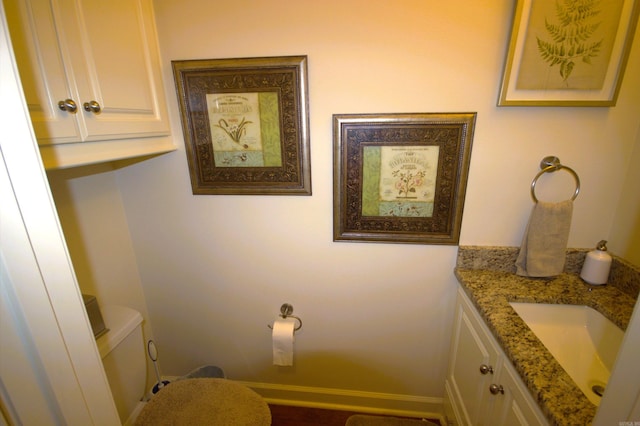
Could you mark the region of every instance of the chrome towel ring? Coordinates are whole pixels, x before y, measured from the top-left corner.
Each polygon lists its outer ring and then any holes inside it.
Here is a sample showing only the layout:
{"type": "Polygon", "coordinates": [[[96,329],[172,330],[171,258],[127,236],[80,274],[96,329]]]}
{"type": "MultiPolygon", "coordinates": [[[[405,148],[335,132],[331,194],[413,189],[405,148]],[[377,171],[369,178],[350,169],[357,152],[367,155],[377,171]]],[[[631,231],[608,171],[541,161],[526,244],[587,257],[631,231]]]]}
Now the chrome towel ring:
{"type": "Polygon", "coordinates": [[[541,176],[545,173],[550,173],[559,170],[563,169],[570,173],[574,177],[576,184],[576,188],[571,200],[575,200],[578,195],[580,191],[580,180],[577,174],[574,170],[567,166],[561,164],[559,158],[554,156],[547,156],[541,161],[540,166],[541,170],[534,178],[531,184],[531,195],[535,203],[539,202],[535,193],[536,184],[540,176],[541,176]]]}

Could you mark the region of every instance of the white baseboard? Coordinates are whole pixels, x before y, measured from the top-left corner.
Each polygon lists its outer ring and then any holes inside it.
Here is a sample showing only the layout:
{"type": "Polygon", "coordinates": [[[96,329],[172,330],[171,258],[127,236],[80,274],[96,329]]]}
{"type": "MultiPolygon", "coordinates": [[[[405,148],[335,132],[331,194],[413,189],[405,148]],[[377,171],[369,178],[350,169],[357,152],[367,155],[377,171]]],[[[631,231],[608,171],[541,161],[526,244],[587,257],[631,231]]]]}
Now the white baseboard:
{"type": "Polygon", "coordinates": [[[401,416],[437,419],[444,420],[443,398],[381,393],[339,389],[309,387],[290,385],[235,381],[252,389],[263,397],[267,403],[271,404],[350,411],[375,414],[383,414],[401,416]]]}

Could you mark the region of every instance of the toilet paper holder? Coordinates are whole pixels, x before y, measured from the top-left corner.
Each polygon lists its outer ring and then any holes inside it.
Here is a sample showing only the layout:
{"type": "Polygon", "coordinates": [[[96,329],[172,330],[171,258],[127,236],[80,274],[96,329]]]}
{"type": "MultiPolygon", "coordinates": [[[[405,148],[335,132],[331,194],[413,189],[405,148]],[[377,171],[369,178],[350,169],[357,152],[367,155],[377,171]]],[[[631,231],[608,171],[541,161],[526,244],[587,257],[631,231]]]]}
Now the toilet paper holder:
{"type": "MultiPolygon", "coordinates": [[[[298,325],[294,328],[294,332],[300,330],[302,327],[302,321],[299,317],[292,315],[293,311],[293,307],[290,303],[285,303],[281,306],[280,310],[281,314],[279,316],[285,319],[289,317],[296,319],[298,321],[298,325]]],[[[268,328],[273,329],[272,325],[268,324],[268,328]]]]}

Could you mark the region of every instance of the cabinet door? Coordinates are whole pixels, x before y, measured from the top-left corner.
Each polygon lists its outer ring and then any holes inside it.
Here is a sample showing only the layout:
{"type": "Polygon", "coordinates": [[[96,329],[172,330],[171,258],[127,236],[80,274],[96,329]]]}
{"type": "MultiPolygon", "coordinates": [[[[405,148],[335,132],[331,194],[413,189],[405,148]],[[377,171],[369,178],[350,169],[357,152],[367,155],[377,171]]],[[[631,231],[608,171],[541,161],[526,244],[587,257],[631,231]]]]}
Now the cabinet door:
{"type": "Polygon", "coordinates": [[[74,113],[60,110],[57,103],[70,99],[78,104],[76,89],[69,84],[68,72],[65,68],[62,51],[59,44],[53,9],[49,0],[32,0],[27,2],[20,0],[4,0],[13,45],[22,85],[32,122],[39,144],[45,145],[54,140],[58,143],[81,141],[81,134],[77,117],[79,110],[74,113]]]}
{"type": "Polygon", "coordinates": [[[456,306],[456,316],[451,357],[448,374],[448,380],[452,395],[452,402],[459,416],[462,424],[473,425],[481,424],[482,420],[486,415],[488,390],[493,378],[493,371],[499,356],[484,334],[475,324],[475,320],[467,310],[461,298],[456,306]],[[486,367],[485,373],[480,372],[482,365],[486,367]]]}
{"type": "Polygon", "coordinates": [[[169,134],[152,5],[151,0],[119,0],[101,1],[79,0],[6,0],[13,41],[21,76],[35,131],[41,145],[56,144],[71,142],[153,137],[169,134]],[[59,110],[58,102],[72,100],[78,109],[74,112],[59,110]],[[87,111],[82,107],[86,103],[100,109],[87,111]]]}
{"type": "Polygon", "coordinates": [[[526,392],[525,386],[518,377],[514,369],[509,365],[504,364],[501,370],[498,381],[501,387],[502,393],[491,396],[494,397],[493,411],[491,417],[493,425],[500,426],[520,426],[547,425],[538,407],[534,406],[530,396],[526,392]]]}
{"type": "Polygon", "coordinates": [[[79,106],[78,117],[81,121],[82,140],[98,140],[156,136],[168,133],[168,127],[153,11],[151,0],[112,0],[106,1],[84,0],[52,0],[58,14],[57,19],[61,46],[66,49],[65,58],[73,72],[79,105],[96,102],[100,109],[99,113],[87,111],[79,106]]]}

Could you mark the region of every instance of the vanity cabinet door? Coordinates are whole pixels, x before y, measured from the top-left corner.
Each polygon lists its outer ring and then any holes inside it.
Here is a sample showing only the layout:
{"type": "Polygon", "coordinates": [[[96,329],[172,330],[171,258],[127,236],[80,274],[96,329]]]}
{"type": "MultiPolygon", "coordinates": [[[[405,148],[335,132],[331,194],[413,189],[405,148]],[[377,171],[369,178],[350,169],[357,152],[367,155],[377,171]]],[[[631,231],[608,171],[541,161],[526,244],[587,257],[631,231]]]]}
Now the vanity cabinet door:
{"type": "Polygon", "coordinates": [[[489,409],[489,387],[493,380],[497,368],[498,354],[486,335],[477,325],[475,319],[464,304],[459,302],[456,306],[456,316],[451,351],[451,357],[447,377],[447,384],[450,394],[451,404],[462,424],[473,425],[481,424],[489,409]]]}
{"type": "Polygon", "coordinates": [[[495,397],[495,403],[492,412],[493,424],[497,426],[514,426],[537,425],[543,425],[547,424],[540,411],[534,404],[519,377],[511,365],[505,364],[500,374],[499,381],[500,389],[505,393],[498,393],[495,397]]]}
{"type": "Polygon", "coordinates": [[[548,424],[526,387],[494,338],[473,305],[463,291],[459,289],[456,307],[456,312],[450,356],[450,362],[445,385],[445,411],[449,424],[457,425],[490,426],[544,425],[548,424]]]}

